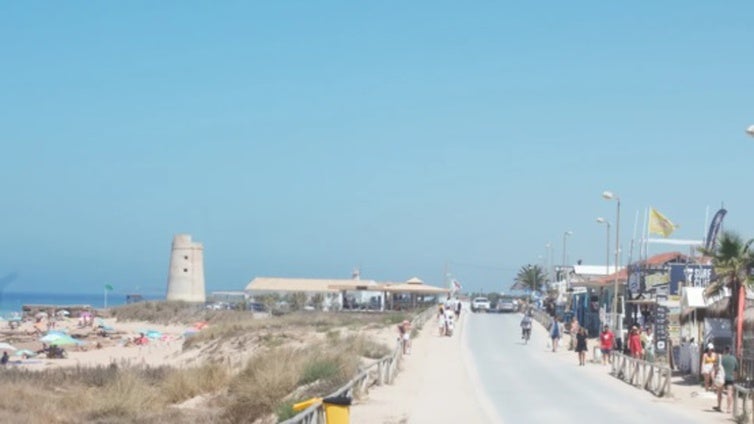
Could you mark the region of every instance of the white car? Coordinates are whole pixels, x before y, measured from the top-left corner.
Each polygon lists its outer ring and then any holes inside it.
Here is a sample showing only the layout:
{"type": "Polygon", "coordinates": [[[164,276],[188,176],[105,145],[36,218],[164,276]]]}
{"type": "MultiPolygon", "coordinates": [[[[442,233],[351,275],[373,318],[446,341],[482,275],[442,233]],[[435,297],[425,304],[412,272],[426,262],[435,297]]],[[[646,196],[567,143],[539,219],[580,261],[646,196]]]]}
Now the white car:
{"type": "Polygon", "coordinates": [[[481,311],[485,312],[489,311],[490,307],[490,300],[485,297],[477,297],[472,300],[471,307],[472,312],[477,312],[481,311]]]}

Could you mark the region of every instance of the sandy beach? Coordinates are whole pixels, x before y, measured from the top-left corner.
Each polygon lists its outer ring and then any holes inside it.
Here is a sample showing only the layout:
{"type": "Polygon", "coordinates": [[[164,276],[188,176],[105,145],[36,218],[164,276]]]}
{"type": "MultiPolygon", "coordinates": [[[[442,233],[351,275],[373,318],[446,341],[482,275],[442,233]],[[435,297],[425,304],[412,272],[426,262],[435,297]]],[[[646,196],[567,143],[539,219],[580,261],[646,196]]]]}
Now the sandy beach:
{"type": "MultiPolygon", "coordinates": [[[[62,346],[68,354],[66,358],[54,359],[46,358],[44,354],[27,358],[16,355],[9,349],[10,359],[8,365],[33,370],[82,365],[91,366],[103,366],[115,363],[119,365],[125,364],[157,366],[170,364],[176,366],[193,362],[198,355],[198,351],[181,352],[187,326],[171,325],[161,325],[140,321],[119,322],[113,318],[97,319],[95,326],[80,327],[77,319],[57,319],[54,330],[70,335],[74,338],[81,341],[81,345],[62,346]],[[148,338],[146,344],[138,345],[132,342],[143,333],[158,332],[160,337],[148,338]],[[111,329],[104,337],[99,334],[99,324],[111,329]]],[[[26,349],[36,352],[43,348],[43,342],[39,341],[40,336],[34,333],[35,327],[33,322],[24,322],[14,330],[6,329],[2,331],[2,340],[10,344],[19,350],[26,349]]]]}
{"type": "MultiPolygon", "coordinates": [[[[220,359],[227,364],[239,367],[255,354],[260,343],[251,342],[242,349],[234,348],[232,343],[227,340],[216,343],[204,343],[184,350],[184,342],[194,332],[198,332],[197,323],[209,329],[212,325],[201,322],[179,325],[162,325],[144,321],[120,321],[115,318],[97,318],[94,326],[80,326],[77,318],[57,319],[54,331],[68,334],[83,344],[64,346],[67,358],[46,358],[44,354],[26,358],[16,355],[14,350],[7,350],[10,355],[9,366],[32,370],[50,369],[58,367],[124,365],[188,367],[200,364],[209,358],[216,360],[220,359]],[[140,345],[133,342],[143,334],[159,334],[159,337],[146,338],[146,344],[140,345]],[[109,329],[106,335],[100,334],[99,325],[109,329]]],[[[5,342],[20,350],[24,349],[36,352],[44,347],[39,334],[35,334],[35,322],[25,321],[18,328],[12,329],[5,328],[0,331],[0,342],[5,342]]],[[[325,338],[327,334],[294,328],[276,331],[278,335],[302,345],[325,338]]],[[[358,332],[369,339],[388,346],[394,346],[396,334],[394,326],[363,329],[358,332]]],[[[351,329],[343,328],[339,330],[342,335],[355,334],[351,329]]],[[[257,314],[256,319],[276,319],[265,314],[257,314]]],[[[45,325],[42,335],[48,332],[45,325]]]]}

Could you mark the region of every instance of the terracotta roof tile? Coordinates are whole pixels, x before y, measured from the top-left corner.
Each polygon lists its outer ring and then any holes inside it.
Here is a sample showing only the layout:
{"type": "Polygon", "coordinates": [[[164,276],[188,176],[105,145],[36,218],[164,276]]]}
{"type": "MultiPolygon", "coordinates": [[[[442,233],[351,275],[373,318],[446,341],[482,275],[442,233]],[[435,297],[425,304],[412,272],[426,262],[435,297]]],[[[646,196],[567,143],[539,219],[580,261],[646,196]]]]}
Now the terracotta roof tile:
{"type": "MultiPolygon", "coordinates": [[[[645,260],[635,262],[628,266],[636,266],[634,265],[653,267],[664,265],[670,262],[684,262],[690,259],[688,256],[680,252],[667,252],[655,255],[645,260]]],[[[597,279],[597,283],[604,285],[615,281],[616,274],[614,273],[607,276],[597,279]]],[[[627,268],[624,268],[619,271],[617,276],[619,283],[626,283],[628,276],[628,272],[627,268]]]]}

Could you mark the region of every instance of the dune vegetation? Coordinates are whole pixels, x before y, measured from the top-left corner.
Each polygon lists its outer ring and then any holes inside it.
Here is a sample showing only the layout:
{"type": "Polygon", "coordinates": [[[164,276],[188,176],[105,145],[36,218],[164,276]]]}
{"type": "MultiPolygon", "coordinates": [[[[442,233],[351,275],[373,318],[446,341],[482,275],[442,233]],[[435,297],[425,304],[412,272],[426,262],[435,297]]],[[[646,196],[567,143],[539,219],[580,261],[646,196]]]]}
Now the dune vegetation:
{"type": "Polygon", "coordinates": [[[152,367],[115,363],[105,367],[56,368],[43,370],[5,369],[0,372],[4,388],[4,396],[0,397],[0,422],[29,423],[152,423],[175,422],[210,423],[273,423],[293,415],[291,405],[311,397],[326,395],[352,378],[362,364],[389,354],[395,346],[387,346],[365,336],[364,330],[392,330],[393,325],[409,316],[405,314],[354,314],[301,312],[260,319],[241,311],[208,311],[184,304],[162,304],[151,302],[114,309],[112,314],[119,320],[134,320],[170,323],[209,322],[207,327],[184,341],[183,350],[199,349],[203,353],[195,366],[174,367],[170,366],[152,367]],[[221,351],[225,353],[240,350],[249,353],[241,364],[232,364],[223,356],[206,353],[221,351]]]}

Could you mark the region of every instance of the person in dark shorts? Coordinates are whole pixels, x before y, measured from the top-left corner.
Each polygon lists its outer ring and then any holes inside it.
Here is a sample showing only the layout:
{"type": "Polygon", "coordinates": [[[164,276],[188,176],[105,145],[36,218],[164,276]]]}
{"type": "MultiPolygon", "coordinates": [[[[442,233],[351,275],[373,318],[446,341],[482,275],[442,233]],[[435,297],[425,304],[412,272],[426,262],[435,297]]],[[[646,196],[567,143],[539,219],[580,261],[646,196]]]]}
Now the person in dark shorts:
{"type": "Polygon", "coordinates": [[[736,358],[730,352],[730,347],[726,346],[720,360],[719,368],[721,369],[724,374],[724,385],[717,387],[717,405],[716,410],[721,412],[722,397],[724,392],[726,397],[726,412],[730,413],[733,400],[733,386],[735,379],[735,374],[738,369],[738,364],[736,358]]]}
{"type": "Polygon", "coordinates": [[[549,335],[551,339],[552,345],[552,352],[557,352],[558,343],[560,339],[562,331],[561,330],[561,325],[558,318],[554,317],[552,321],[549,331],[549,335]]]}
{"type": "Polygon", "coordinates": [[[600,347],[602,355],[602,359],[603,365],[607,365],[608,361],[612,362],[611,353],[614,345],[615,337],[609,326],[605,325],[600,335],[600,347]]]}
{"type": "Polygon", "coordinates": [[[580,366],[584,366],[585,362],[587,347],[587,333],[585,328],[581,327],[576,335],[575,350],[577,352],[580,366]]]}

